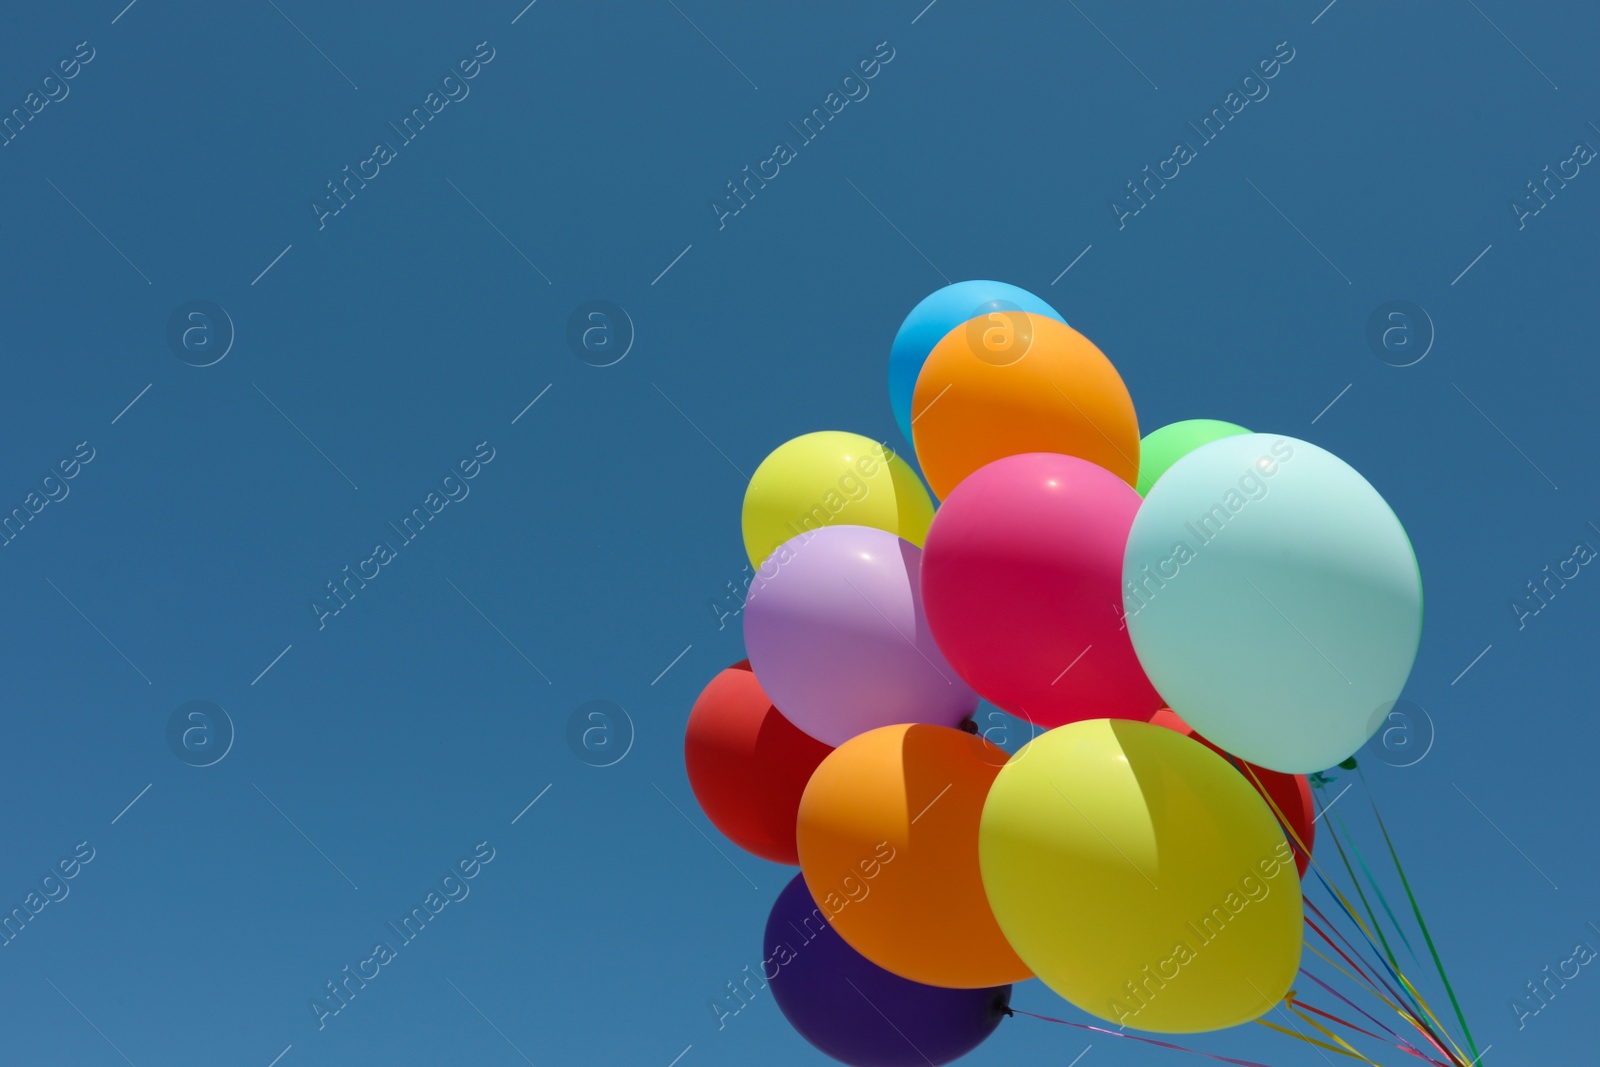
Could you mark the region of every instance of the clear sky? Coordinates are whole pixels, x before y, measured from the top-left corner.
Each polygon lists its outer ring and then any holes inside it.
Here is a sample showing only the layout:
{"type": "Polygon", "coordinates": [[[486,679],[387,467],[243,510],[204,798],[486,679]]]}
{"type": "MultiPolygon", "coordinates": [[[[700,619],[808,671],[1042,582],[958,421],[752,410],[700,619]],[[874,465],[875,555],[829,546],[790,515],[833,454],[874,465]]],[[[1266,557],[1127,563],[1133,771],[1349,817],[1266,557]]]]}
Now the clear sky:
{"type": "MultiPolygon", "coordinates": [[[[14,10],[0,43],[2,313],[8,354],[0,364],[0,509],[24,508],[0,551],[7,698],[0,907],[19,907],[77,846],[91,856],[0,952],[1,1061],[90,1065],[621,1064],[694,1066],[822,1063],[763,995],[719,1030],[708,1002],[759,953],[765,914],[791,872],[737,852],[697,811],[682,768],[682,728],[699,687],[744,654],[739,626],[712,607],[745,571],[738,516],[746,474],[782,440],[813,429],[858,430],[909,454],[887,405],[886,354],[904,313],[947,279],[997,277],[1042,294],[1117,363],[1147,428],[1200,416],[1310,439],[1349,460],[1386,496],[1414,538],[1428,600],[1423,642],[1407,696],[1431,717],[1435,743],[1416,766],[1367,768],[1489,1063],[1559,1063],[1590,1054],[1600,981],[1585,969],[1519,1031],[1509,1001],[1583,940],[1600,947],[1594,794],[1597,577],[1586,566],[1520,618],[1512,601],[1600,536],[1594,429],[1598,176],[1574,145],[1600,145],[1595,13],[1578,4],[1305,2],[740,4],[727,0],[412,2],[77,0],[14,10]],[[433,892],[450,901],[322,1028],[311,1002],[433,892]],[[625,708],[614,764],[574,753],[568,719],[596,699],[625,708]],[[633,344],[594,351],[569,344],[569,319],[596,299],[626,311],[633,344]],[[1395,299],[1421,307],[1422,361],[1368,343],[1369,318],[1395,299]],[[1293,54],[1208,144],[1194,128],[1273,55],[1293,54]],[[875,56],[876,75],[809,141],[791,128],[875,56]],[[1191,156],[1135,215],[1124,184],[1161,169],[1181,140],[1191,156]],[[725,184],[780,154],[777,174],[735,213],[725,184]],[[233,743],[208,767],[222,719],[172,718],[197,699],[226,709],[233,743]]],[[[1067,1064],[1090,1040],[1019,1016],[965,1062],[1067,1064]]],[[[1318,1064],[1320,1055],[1254,1026],[1194,1043],[1277,1064],[1318,1064]]],[[[1183,1055],[1095,1041],[1081,1065],[1187,1063],[1183,1055]]],[[[1030,1011],[1084,1018],[1034,981],[1014,994],[1030,1011]]]]}

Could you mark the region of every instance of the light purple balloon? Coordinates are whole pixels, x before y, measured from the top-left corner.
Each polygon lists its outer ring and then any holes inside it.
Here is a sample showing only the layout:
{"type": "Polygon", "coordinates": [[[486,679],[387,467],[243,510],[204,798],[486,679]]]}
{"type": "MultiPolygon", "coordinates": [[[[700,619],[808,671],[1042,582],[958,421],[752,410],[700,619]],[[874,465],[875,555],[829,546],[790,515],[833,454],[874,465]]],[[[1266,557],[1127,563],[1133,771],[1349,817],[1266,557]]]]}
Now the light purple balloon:
{"type": "Polygon", "coordinates": [[[977,709],[978,697],[948,664],[934,642],[923,613],[919,580],[921,550],[891,533],[867,527],[840,525],[809,531],[784,543],[766,560],[751,583],[744,610],[744,632],[747,654],[758,680],[775,707],[798,728],[832,747],[876,727],[910,722],[954,726],[977,709]]]}

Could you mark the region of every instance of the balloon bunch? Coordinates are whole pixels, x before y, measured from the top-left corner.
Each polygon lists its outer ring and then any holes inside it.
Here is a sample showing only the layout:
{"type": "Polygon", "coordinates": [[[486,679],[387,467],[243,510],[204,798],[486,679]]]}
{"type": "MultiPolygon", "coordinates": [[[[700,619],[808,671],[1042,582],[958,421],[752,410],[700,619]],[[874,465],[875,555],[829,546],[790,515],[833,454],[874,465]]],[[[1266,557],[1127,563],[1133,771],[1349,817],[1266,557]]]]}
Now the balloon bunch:
{"type": "MultiPolygon", "coordinates": [[[[1313,811],[1308,774],[1348,760],[1382,724],[1407,678],[1421,638],[1421,575],[1402,525],[1374,488],[1340,459],[1308,442],[1205,419],[1172,424],[1141,439],[1131,397],[1111,361],[1040,298],[1002,282],[968,281],[943,288],[913,308],[891,346],[890,403],[933,493],[889,446],[839,430],[807,434],[779,446],[754,472],[743,503],[743,537],[755,572],[743,610],[747,660],[720,673],[702,693],[689,718],[685,750],[689,781],[708,818],[732,840],[760,857],[802,868],[772,908],[763,971],[788,1021],[820,1050],[851,1064],[944,1064],[977,1046],[1010,1011],[1010,984],[1034,976],[1083,1011],[1128,1029],[1179,1034],[1233,1027],[1286,1004],[1321,1029],[1295,998],[1307,907],[1300,880],[1312,858],[1313,811]],[[981,698],[1013,716],[1035,736],[1012,755],[975,728],[981,698]]],[[[1425,1055],[1403,1040],[1394,1045],[1435,1064],[1459,1062],[1435,1026],[1425,1055]]],[[[1397,991],[1403,1017],[1424,1029],[1423,1009],[1397,991]]]]}

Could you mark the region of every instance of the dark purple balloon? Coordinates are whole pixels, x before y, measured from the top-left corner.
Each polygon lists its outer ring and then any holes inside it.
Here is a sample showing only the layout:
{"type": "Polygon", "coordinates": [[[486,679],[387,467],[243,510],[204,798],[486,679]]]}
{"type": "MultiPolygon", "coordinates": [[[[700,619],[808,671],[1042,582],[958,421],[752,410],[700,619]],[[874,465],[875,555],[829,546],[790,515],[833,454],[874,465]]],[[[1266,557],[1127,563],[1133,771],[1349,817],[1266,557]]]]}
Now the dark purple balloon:
{"type": "Polygon", "coordinates": [[[772,908],[765,932],[763,969],[780,1009],[799,1034],[824,1053],[855,1067],[923,1067],[945,1064],[969,1052],[986,1039],[1006,1013],[1012,986],[971,989],[938,988],[911,981],[881,968],[855,951],[836,933],[814,901],[801,875],[797,875],[782,892],[772,908]]]}

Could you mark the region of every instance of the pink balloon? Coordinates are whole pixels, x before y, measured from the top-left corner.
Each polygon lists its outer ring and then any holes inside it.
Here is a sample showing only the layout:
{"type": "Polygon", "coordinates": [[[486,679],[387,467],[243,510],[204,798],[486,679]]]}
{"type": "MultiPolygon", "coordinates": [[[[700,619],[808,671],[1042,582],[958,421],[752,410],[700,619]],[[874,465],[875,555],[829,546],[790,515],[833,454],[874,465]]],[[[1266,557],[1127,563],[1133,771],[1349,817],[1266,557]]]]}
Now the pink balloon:
{"type": "Polygon", "coordinates": [[[1141,668],[1122,617],[1123,552],[1141,496],[1121,478],[1083,459],[1048,452],[1012,455],[984,466],[961,482],[938,509],[925,545],[921,581],[925,608],[936,642],[956,671],[981,695],[1008,712],[1048,728],[1092,717],[1147,720],[1164,704],[1141,668]]]}
{"type": "Polygon", "coordinates": [[[918,579],[922,550],[891,533],[862,526],[839,525],[808,531],[778,547],[751,582],[744,610],[744,636],[751,666],[771,701],[793,725],[827,745],[837,746],[860,733],[885,725],[922,722],[953,727],[977,708],[977,697],[940,653],[923,614],[918,579]]]}

